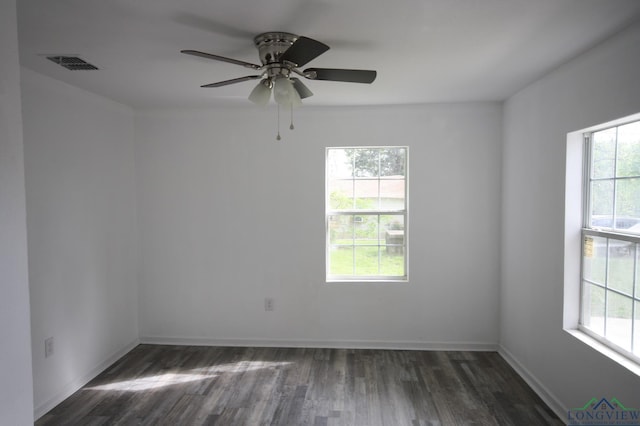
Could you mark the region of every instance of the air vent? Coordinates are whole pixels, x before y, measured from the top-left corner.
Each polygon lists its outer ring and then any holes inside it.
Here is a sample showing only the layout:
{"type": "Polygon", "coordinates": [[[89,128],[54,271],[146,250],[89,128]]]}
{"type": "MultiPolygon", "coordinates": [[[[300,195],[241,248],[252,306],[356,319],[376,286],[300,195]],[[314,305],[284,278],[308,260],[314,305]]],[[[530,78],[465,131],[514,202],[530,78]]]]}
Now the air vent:
{"type": "Polygon", "coordinates": [[[60,65],[69,70],[98,70],[97,67],[85,61],[78,57],[64,56],[47,56],[47,60],[48,59],[55,63],[60,65]]]}

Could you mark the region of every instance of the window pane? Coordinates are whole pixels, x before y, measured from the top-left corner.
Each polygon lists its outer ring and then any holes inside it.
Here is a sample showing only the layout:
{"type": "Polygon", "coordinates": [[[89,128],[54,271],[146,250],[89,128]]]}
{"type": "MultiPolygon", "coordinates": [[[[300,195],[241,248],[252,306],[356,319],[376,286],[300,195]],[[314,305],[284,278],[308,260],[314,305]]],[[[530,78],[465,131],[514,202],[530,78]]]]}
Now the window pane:
{"type": "Polygon", "coordinates": [[[353,155],[355,167],[355,177],[379,177],[379,149],[353,149],[353,155]]]}
{"type": "Polygon", "coordinates": [[[332,275],[353,275],[353,246],[344,246],[340,247],[332,246],[329,250],[330,264],[329,273],[332,275]]]}
{"type": "Polygon", "coordinates": [[[632,308],[632,299],[612,292],[608,292],[607,301],[606,337],[614,343],[627,350],[631,351],[631,336],[632,326],[631,322],[632,308]]]}
{"type": "Polygon", "coordinates": [[[629,229],[640,223],[640,178],[620,179],[616,184],[616,229],[629,229]]]}
{"type": "Polygon", "coordinates": [[[636,271],[635,278],[636,276],[635,287],[635,297],[636,299],[640,299],[640,244],[636,244],[636,271]]]}
{"type": "Polygon", "coordinates": [[[381,257],[380,274],[386,276],[405,276],[404,263],[404,255],[397,253],[391,253],[383,250],[381,253],[381,257]]]}
{"type": "Polygon", "coordinates": [[[635,302],[635,310],[634,333],[634,344],[633,353],[638,356],[640,356],[640,302],[635,302]]]}
{"type": "Polygon", "coordinates": [[[595,181],[591,183],[591,206],[592,218],[591,222],[593,227],[612,227],[614,191],[614,183],[611,179],[604,181],[595,181]]]}
{"type": "Polygon", "coordinates": [[[334,210],[345,210],[352,209],[354,205],[353,196],[353,180],[330,180],[328,185],[329,199],[329,209],[334,210]]]}
{"type": "Polygon", "coordinates": [[[356,275],[379,275],[379,246],[355,246],[355,271],[356,275]]]}
{"type": "Polygon", "coordinates": [[[380,239],[385,241],[383,242],[387,247],[386,251],[392,253],[403,253],[405,241],[404,234],[404,217],[401,215],[382,215],[380,218],[381,225],[380,230],[380,239]]]}
{"type": "Polygon", "coordinates": [[[601,335],[604,335],[604,316],[605,290],[599,287],[584,282],[583,287],[583,301],[582,305],[583,325],[588,328],[601,335]]]}
{"type": "Polygon", "coordinates": [[[355,190],[355,208],[358,209],[369,210],[378,209],[379,180],[377,179],[359,179],[354,182],[355,190]]]}
{"type": "Polygon", "coordinates": [[[613,239],[609,239],[609,255],[608,278],[607,287],[623,292],[631,296],[633,291],[634,277],[635,249],[635,244],[630,242],[613,239]]]}
{"type": "Polygon", "coordinates": [[[334,178],[353,178],[353,149],[345,149],[333,148],[327,151],[327,167],[328,175],[334,178]]]}
{"type": "Polygon", "coordinates": [[[381,275],[405,275],[404,265],[405,266],[404,256],[406,251],[406,244],[404,226],[404,216],[400,215],[383,215],[380,220],[381,226],[380,238],[384,241],[385,246],[381,250],[381,275]]]}
{"type": "Polygon", "coordinates": [[[354,244],[359,245],[379,245],[378,236],[378,215],[354,215],[355,240],[354,244]]]}
{"type": "Polygon", "coordinates": [[[640,176],[640,121],[618,127],[617,155],[616,174],[619,177],[640,176]]]}
{"type": "Polygon", "coordinates": [[[384,179],[380,181],[380,208],[384,210],[403,210],[405,205],[405,183],[404,179],[384,179]]]}
{"type": "Polygon", "coordinates": [[[614,177],[615,167],[616,139],[616,128],[613,128],[593,133],[592,142],[593,146],[592,155],[592,171],[591,176],[595,179],[614,177]]]}
{"type": "Polygon", "coordinates": [[[405,176],[406,160],[406,148],[389,148],[381,151],[380,154],[380,176],[405,176]]]}
{"type": "Polygon", "coordinates": [[[333,215],[329,217],[329,245],[352,245],[353,243],[354,222],[353,216],[349,215],[333,215]]]}
{"type": "Polygon", "coordinates": [[[583,268],[583,279],[591,281],[600,284],[604,286],[606,281],[606,269],[607,239],[605,238],[590,236],[584,236],[584,243],[583,268]]]}

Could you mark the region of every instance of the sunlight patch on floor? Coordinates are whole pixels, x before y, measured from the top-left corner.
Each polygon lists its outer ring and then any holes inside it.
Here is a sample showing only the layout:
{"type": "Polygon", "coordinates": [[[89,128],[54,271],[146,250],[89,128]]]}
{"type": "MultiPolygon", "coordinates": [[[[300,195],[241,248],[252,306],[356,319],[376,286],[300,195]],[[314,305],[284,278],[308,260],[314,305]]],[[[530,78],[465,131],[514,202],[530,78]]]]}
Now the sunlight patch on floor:
{"type": "Polygon", "coordinates": [[[224,373],[238,373],[249,372],[267,368],[274,368],[291,364],[290,362],[241,361],[238,362],[191,369],[184,373],[173,372],[158,374],[151,376],[137,378],[94,386],[87,387],[86,390],[111,391],[124,391],[135,392],[146,391],[215,378],[224,373]]]}
{"type": "Polygon", "coordinates": [[[192,374],[169,373],[165,373],[152,376],[111,383],[85,388],[89,390],[112,391],[129,391],[133,392],[142,391],[146,391],[174,385],[198,381],[216,377],[218,375],[192,374]]]}
{"type": "Polygon", "coordinates": [[[273,368],[290,365],[292,362],[280,362],[258,361],[239,361],[239,362],[216,365],[199,369],[191,370],[192,371],[198,371],[206,373],[235,373],[259,370],[273,368]]]}

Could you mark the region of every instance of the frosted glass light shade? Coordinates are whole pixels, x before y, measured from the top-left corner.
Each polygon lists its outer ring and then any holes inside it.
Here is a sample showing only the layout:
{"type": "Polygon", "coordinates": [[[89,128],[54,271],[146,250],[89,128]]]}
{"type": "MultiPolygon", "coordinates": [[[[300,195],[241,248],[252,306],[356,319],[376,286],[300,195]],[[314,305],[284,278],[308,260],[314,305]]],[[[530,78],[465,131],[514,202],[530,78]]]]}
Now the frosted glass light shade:
{"type": "Polygon", "coordinates": [[[291,106],[294,107],[298,107],[302,105],[302,101],[300,96],[299,94],[292,84],[291,98],[290,96],[291,102],[291,106]]]}
{"type": "Polygon", "coordinates": [[[313,96],[313,92],[312,92],[304,85],[300,79],[296,78],[292,78],[291,80],[293,84],[293,86],[296,91],[301,99],[307,98],[308,97],[313,96]]]}
{"type": "Polygon", "coordinates": [[[276,102],[280,105],[285,106],[298,106],[302,105],[301,99],[298,93],[293,86],[293,83],[289,79],[285,78],[280,78],[275,81],[274,88],[274,98],[276,102]]]}
{"type": "Polygon", "coordinates": [[[257,84],[250,94],[248,99],[254,103],[261,106],[266,106],[269,101],[271,93],[271,89],[262,81],[257,84]]]}

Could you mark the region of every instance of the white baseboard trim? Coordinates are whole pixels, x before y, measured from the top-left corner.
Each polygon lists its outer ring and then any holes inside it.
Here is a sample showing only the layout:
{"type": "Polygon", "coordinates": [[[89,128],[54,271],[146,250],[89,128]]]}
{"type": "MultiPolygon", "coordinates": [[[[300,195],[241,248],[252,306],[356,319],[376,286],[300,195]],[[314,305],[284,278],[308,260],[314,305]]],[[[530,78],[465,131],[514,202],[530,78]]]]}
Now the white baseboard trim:
{"type": "Polygon", "coordinates": [[[46,401],[34,407],[34,419],[37,420],[74,393],[102,372],[116,361],[132,350],[140,343],[139,338],[131,342],[109,356],[98,365],[86,373],[67,384],[58,392],[46,401]]]}
{"type": "Polygon", "coordinates": [[[499,344],[498,352],[503,358],[523,379],[534,391],[539,396],[566,425],[567,423],[567,410],[556,396],[551,392],[523,365],[503,346],[499,344]]]}
{"type": "Polygon", "coordinates": [[[318,340],[296,339],[271,339],[213,338],[191,337],[150,336],[140,336],[140,344],[195,346],[222,346],[255,347],[327,348],[350,349],[378,349],[401,350],[427,350],[450,351],[497,351],[499,346],[495,343],[483,342],[436,342],[357,340],[318,340]]]}

